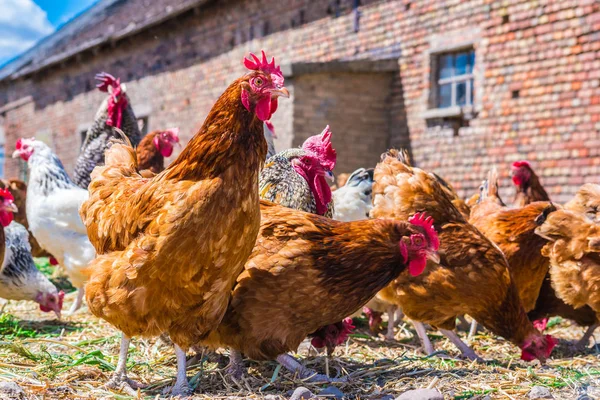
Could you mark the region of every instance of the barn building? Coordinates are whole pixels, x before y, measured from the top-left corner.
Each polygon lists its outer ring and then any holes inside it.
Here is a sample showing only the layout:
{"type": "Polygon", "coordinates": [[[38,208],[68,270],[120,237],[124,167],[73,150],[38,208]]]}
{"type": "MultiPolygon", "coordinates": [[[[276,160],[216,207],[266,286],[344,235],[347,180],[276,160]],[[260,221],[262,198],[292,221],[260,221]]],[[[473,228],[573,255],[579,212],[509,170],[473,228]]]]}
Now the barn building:
{"type": "MultiPolygon", "coordinates": [[[[0,69],[0,131],[6,154],[10,155],[18,138],[34,136],[50,144],[71,173],[84,135],[104,95],[94,88],[94,74],[104,70],[124,80],[134,109],[145,131],[179,126],[184,143],[199,128],[212,105],[229,83],[243,73],[242,56],[265,49],[281,63],[292,98],[282,100],[273,121],[278,135],[277,149],[300,145],[307,136],[320,132],[327,123],[331,126],[339,158],[336,172],[349,172],[361,166],[373,166],[388,147],[409,147],[416,164],[448,178],[464,196],[474,192],[490,167],[497,166],[505,178],[511,162],[527,158],[540,173],[551,198],[563,202],[584,182],[600,182],[600,2],[593,0],[161,0],[101,0],[26,53],[0,69]]],[[[4,161],[4,177],[23,175],[25,166],[7,156],[4,161]]],[[[511,192],[507,179],[503,181],[505,196],[511,192]]]]}

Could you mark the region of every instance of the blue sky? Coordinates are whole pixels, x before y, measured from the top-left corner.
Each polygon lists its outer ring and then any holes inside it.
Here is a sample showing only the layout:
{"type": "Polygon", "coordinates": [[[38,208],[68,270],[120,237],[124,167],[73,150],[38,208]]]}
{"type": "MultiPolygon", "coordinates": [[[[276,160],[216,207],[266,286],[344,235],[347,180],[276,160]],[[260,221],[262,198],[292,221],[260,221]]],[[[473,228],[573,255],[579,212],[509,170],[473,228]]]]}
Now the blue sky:
{"type": "Polygon", "coordinates": [[[98,0],[0,0],[0,46],[0,65],[20,54],[31,47],[42,38],[50,34],[67,21],[98,0]]]}

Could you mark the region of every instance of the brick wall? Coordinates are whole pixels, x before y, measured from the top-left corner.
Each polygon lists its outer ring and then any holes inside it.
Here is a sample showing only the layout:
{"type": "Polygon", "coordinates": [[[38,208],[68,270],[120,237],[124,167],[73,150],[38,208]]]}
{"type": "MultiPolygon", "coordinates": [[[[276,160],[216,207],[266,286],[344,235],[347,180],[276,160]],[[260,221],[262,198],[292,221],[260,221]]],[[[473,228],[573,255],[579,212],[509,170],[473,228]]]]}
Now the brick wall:
{"type": "Polygon", "coordinates": [[[390,125],[388,104],[390,97],[391,74],[363,73],[322,73],[300,76],[294,80],[295,98],[304,100],[294,102],[293,121],[293,146],[300,146],[306,138],[321,132],[328,123],[333,131],[332,142],[338,154],[336,172],[351,172],[362,166],[374,166],[388,146],[390,125]]]}
{"type": "MultiPolygon", "coordinates": [[[[361,1],[358,32],[354,13],[350,11],[351,0],[342,0],[338,18],[331,10],[332,1],[229,0],[211,3],[196,13],[188,13],[172,21],[43,72],[0,87],[1,98],[10,103],[31,94],[33,101],[5,112],[4,124],[9,151],[18,137],[50,131],[54,146],[70,172],[78,152],[77,127],[90,121],[103,95],[92,90],[93,73],[104,69],[128,81],[128,89],[134,108],[148,110],[150,129],[179,125],[184,139],[189,138],[201,124],[210,107],[228,83],[244,71],[239,61],[246,52],[263,48],[287,63],[341,60],[397,58],[400,72],[390,78],[387,138],[366,131],[373,152],[387,145],[410,145],[417,164],[445,176],[465,195],[475,190],[488,169],[496,164],[505,178],[511,161],[526,157],[541,172],[543,182],[555,200],[564,202],[580,183],[600,181],[600,5],[595,0],[508,0],[496,3],[485,0],[361,1]],[[430,48],[441,38],[460,41],[471,35],[476,52],[476,118],[456,132],[437,125],[428,127],[422,113],[428,109],[431,66],[430,48]]],[[[300,122],[276,119],[296,113],[287,111],[273,120],[289,141],[300,122]]],[[[358,145],[339,152],[343,165],[358,165],[362,152],[358,145]]],[[[347,119],[330,121],[335,136],[344,132],[343,122],[355,117],[350,112],[347,119]]],[[[355,95],[352,104],[370,105],[372,95],[355,95]]],[[[16,162],[7,160],[7,175],[16,174],[16,162]]],[[[325,121],[318,116],[310,129],[320,130],[325,121]]],[[[510,193],[509,180],[503,179],[503,195],[510,193]]],[[[295,87],[298,103],[302,89],[295,87]]],[[[349,137],[348,143],[359,142],[349,137]]]]}

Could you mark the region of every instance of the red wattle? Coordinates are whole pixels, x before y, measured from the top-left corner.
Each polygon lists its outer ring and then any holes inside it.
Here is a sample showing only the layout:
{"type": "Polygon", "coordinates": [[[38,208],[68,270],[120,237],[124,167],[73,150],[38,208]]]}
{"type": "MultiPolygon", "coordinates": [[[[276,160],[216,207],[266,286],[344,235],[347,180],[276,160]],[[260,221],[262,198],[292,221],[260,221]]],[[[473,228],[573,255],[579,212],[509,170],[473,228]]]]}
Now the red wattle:
{"type": "Polygon", "coordinates": [[[424,258],[417,258],[413,260],[410,261],[408,268],[411,275],[416,277],[417,276],[421,274],[424,270],[427,264],[427,259],[423,257],[424,258]]]}

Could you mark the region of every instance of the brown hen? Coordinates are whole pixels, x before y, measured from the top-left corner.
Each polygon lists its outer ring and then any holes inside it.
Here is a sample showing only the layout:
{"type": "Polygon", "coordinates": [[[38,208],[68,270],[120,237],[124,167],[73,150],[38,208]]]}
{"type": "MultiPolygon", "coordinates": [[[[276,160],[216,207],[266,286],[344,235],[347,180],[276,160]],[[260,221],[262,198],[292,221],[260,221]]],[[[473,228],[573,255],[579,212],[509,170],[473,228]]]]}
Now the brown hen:
{"type": "Polygon", "coordinates": [[[538,358],[543,362],[548,358],[555,343],[554,339],[537,331],[528,319],[519,297],[517,288],[510,274],[506,259],[500,250],[476,228],[468,222],[452,203],[452,199],[433,175],[408,165],[397,151],[393,150],[382,156],[382,160],[375,169],[374,204],[371,216],[375,218],[392,218],[403,219],[415,212],[426,212],[433,217],[440,239],[440,252],[441,260],[439,264],[429,263],[423,274],[413,277],[403,274],[378,294],[385,300],[401,306],[406,315],[411,319],[431,324],[439,328],[455,342],[467,356],[471,357],[475,354],[451,331],[455,326],[457,315],[469,314],[491,331],[519,346],[522,350],[522,358],[528,360],[538,358]]]}
{"type": "Polygon", "coordinates": [[[219,328],[210,335],[206,343],[213,347],[228,346],[256,360],[278,360],[287,368],[298,373],[300,377],[315,380],[328,379],[321,375],[314,375],[286,353],[295,350],[307,336],[313,334],[329,348],[345,341],[344,325],[338,322],[361,307],[398,275],[410,275],[420,272],[428,257],[436,258],[436,251],[439,243],[430,219],[419,216],[409,219],[410,223],[390,220],[366,220],[350,222],[341,222],[317,215],[294,210],[261,200],[261,226],[256,245],[233,291],[231,302],[219,328]]]}
{"type": "Polygon", "coordinates": [[[125,366],[128,346],[131,336],[149,337],[167,333],[175,344],[178,372],[172,395],[188,394],[190,390],[185,373],[185,350],[204,339],[219,325],[228,305],[233,285],[255,243],[260,223],[260,213],[257,184],[259,171],[265,158],[267,147],[263,134],[263,120],[267,120],[276,108],[278,95],[289,95],[283,84],[283,76],[274,61],[268,62],[264,53],[261,61],[257,56],[243,62],[250,72],[233,82],[216,102],[199,131],[172,164],[161,173],[151,178],[143,178],[138,173],[133,147],[117,142],[106,152],[105,166],[94,169],[89,197],[80,210],[90,238],[99,255],[89,266],[90,279],[86,287],[87,300],[92,314],[108,321],[123,332],[119,362],[109,386],[132,391],[137,385],[126,377],[125,366]]]}

